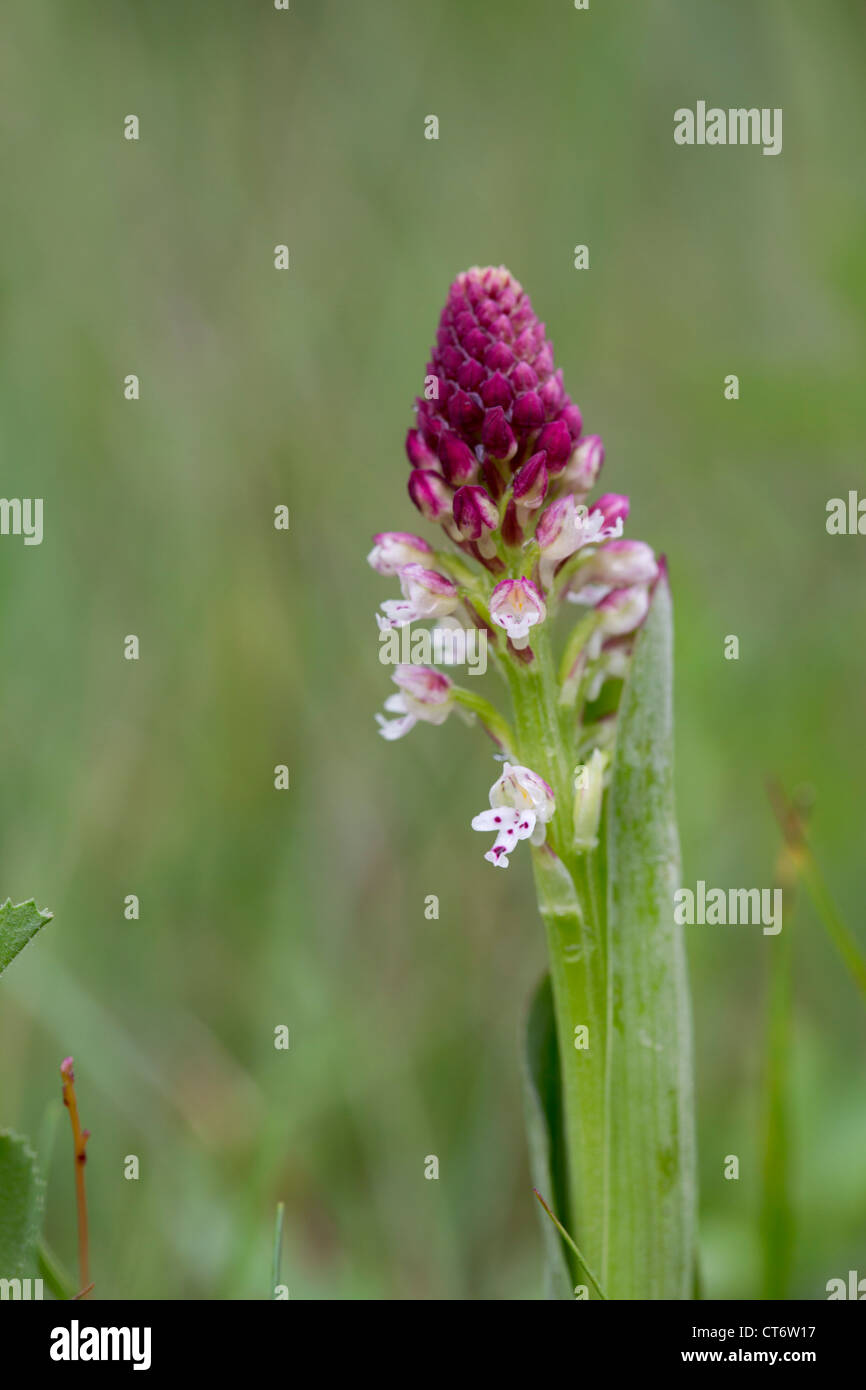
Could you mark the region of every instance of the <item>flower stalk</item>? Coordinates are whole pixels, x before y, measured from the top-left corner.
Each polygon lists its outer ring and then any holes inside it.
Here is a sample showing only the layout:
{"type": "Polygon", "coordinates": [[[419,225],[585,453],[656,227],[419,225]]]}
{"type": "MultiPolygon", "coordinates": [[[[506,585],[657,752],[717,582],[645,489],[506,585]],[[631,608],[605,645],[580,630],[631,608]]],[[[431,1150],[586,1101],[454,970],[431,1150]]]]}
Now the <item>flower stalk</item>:
{"type": "Polygon", "coordinates": [[[579,1245],[572,1276],[593,1269],[586,1297],[690,1297],[694,1259],[690,1031],[681,940],[670,932],[671,888],[678,860],[670,778],[670,611],[664,569],[647,543],[622,537],[630,500],[613,492],[588,501],[606,457],[600,436],[583,434],[583,414],[567,395],[549,343],[521,285],[502,267],[466,271],[451,287],[407,445],[410,499],[425,519],[438,525],[446,543],[439,549],[407,531],[378,533],[369,560],[375,570],[398,580],[403,597],[384,601],[377,619],[382,632],[427,620],[477,628],[510,695],[511,719],[490,700],[429,667],[398,667],[386,709],[400,718],[380,723],[384,738],[397,740],[418,723],[442,724],[452,708],[478,722],[496,743],[501,770],[471,828],[495,837],[484,859],[502,869],[527,840],[549,959],[558,1100],[539,1152],[565,1151],[555,1202],[579,1245]],[[630,674],[645,624],[648,639],[637,685],[630,674]],[[569,616],[564,642],[555,639],[554,625],[569,616]]]}
{"type": "Polygon", "coordinates": [[[80,1291],[77,1297],[84,1298],[91,1287],[89,1260],[89,1234],[85,1177],[86,1145],[90,1136],[88,1130],[83,1130],[80,1123],[75,1086],[72,1057],[66,1057],[61,1065],[62,1094],[63,1102],[69,1113],[72,1129],[73,1141],[78,1231],[80,1291]]]}

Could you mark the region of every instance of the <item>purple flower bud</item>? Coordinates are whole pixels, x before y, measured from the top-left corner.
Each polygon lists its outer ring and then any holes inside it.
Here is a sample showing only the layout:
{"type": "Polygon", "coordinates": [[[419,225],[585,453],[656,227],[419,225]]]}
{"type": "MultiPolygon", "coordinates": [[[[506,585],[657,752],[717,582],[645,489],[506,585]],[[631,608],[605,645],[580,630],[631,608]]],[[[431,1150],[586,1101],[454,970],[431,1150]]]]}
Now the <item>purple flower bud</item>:
{"type": "Polygon", "coordinates": [[[576,516],[576,506],[574,497],[569,494],[552,502],[543,512],[536,527],[535,538],[542,551],[550,552],[551,558],[564,558],[576,549],[578,536],[576,516]]]}
{"type": "Polygon", "coordinates": [[[547,424],[543,429],[536,442],[538,449],[546,452],[549,471],[555,474],[561,472],[565,466],[573,450],[573,443],[567,424],[561,419],[547,424]]]}
{"type": "Polygon", "coordinates": [[[528,512],[541,506],[548,490],[548,457],[543,450],[534,454],[516,473],[513,480],[513,497],[519,508],[528,512]]]}
{"type": "Polygon", "coordinates": [[[457,372],[457,383],[460,389],[468,393],[477,393],[488,378],[482,364],[470,357],[462,362],[457,372]]]}
{"type": "Polygon", "coordinates": [[[614,493],[608,493],[600,496],[590,507],[590,514],[601,512],[606,527],[613,525],[619,518],[624,522],[628,517],[630,505],[628,496],[614,493]]]}
{"type": "Polygon", "coordinates": [[[596,552],[582,569],[580,577],[581,583],[608,585],[621,590],[629,586],[650,583],[656,578],[658,568],[653,550],[650,546],[639,540],[610,540],[596,552]]]}
{"type": "Polygon", "coordinates": [[[551,377],[540,386],[539,391],[545,410],[547,420],[553,420],[567,403],[568,399],[565,393],[561,371],[557,371],[551,377]]]}
{"type": "Polygon", "coordinates": [[[580,437],[582,430],[582,413],[577,405],[570,403],[565,406],[560,415],[560,419],[567,425],[573,442],[577,441],[580,437]]]}
{"type": "Polygon", "coordinates": [[[514,390],[507,377],[500,372],[496,372],[482,385],[480,393],[485,407],[489,409],[498,406],[504,410],[510,408],[514,395],[514,390]]]}
{"type": "Polygon", "coordinates": [[[444,430],[439,438],[439,457],[446,477],[453,485],[458,486],[476,477],[478,472],[478,460],[470,447],[452,431],[444,430]]]}
{"type": "Polygon", "coordinates": [[[487,413],[482,432],[482,442],[489,455],[494,459],[508,460],[516,453],[517,443],[514,433],[507,420],[504,410],[500,407],[495,407],[487,413]]]}
{"type": "Polygon", "coordinates": [[[479,430],[484,418],[484,412],[482,404],[478,397],[461,390],[456,390],[448,401],[447,412],[448,419],[453,427],[466,438],[473,438],[479,430]]]}
{"type": "Polygon", "coordinates": [[[512,416],[516,429],[525,434],[539,428],[544,422],[544,405],[539,395],[532,390],[519,396],[514,405],[512,416]]]}
{"type": "Polygon", "coordinates": [[[431,470],[414,469],[410,474],[408,482],[408,490],[413,503],[427,520],[439,522],[450,518],[452,510],[452,490],[440,474],[431,470]]]}
{"type": "Polygon", "coordinates": [[[375,571],[382,575],[390,575],[398,573],[401,568],[410,563],[417,562],[423,563],[432,552],[430,545],[422,538],[411,533],[395,532],[385,532],[374,535],[374,548],[367,557],[368,562],[375,571]]]}
{"type": "Polygon", "coordinates": [[[455,523],[461,535],[467,540],[478,541],[487,533],[499,528],[499,510],[482,486],[461,486],[455,494],[453,501],[453,513],[455,523]]]}
{"type": "Polygon", "coordinates": [[[486,349],[484,362],[490,371],[507,373],[514,365],[515,359],[513,353],[505,342],[494,342],[486,349]]]}
{"type": "Polygon", "coordinates": [[[431,413],[429,407],[438,404],[434,402],[420,401],[416,404],[418,427],[427,446],[434,454],[438,447],[438,440],[441,433],[446,428],[445,423],[439,416],[431,413]]]}
{"type": "MultiPolygon", "coordinates": [[[[438,400],[418,400],[418,424],[428,448],[433,450],[443,425],[453,431],[473,453],[481,443],[490,458],[524,462],[536,430],[562,416],[573,440],[579,433],[579,410],[575,432],[572,406],[563,388],[561,373],[555,371],[552,348],[524,290],[504,267],[475,268],[459,275],[449,290],[427,371],[439,384],[438,400]]],[[[414,465],[430,468],[430,461],[409,455],[414,465]]]]}
{"type": "Polygon", "coordinates": [[[406,451],[409,461],[413,468],[430,468],[435,470],[437,465],[436,456],[428,446],[419,430],[415,429],[410,429],[407,434],[406,443],[406,451]]]}
{"type": "Polygon", "coordinates": [[[532,367],[526,362],[518,362],[511,375],[511,380],[515,391],[520,393],[534,391],[538,384],[538,378],[532,367]]]}
{"type": "Polygon", "coordinates": [[[589,435],[580,441],[565,469],[564,480],[567,486],[577,493],[585,495],[594,487],[604,462],[604,448],[601,438],[597,435],[589,435]]]}
{"type": "Polygon", "coordinates": [[[601,616],[600,630],[605,637],[625,635],[635,630],[643,623],[649,608],[649,596],[647,588],[642,585],[614,590],[596,605],[596,610],[601,616]]]}
{"type": "Polygon", "coordinates": [[[523,543],[524,537],[523,524],[518,514],[518,506],[512,498],[507,503],[502,523],[501,532],[502,538],[506,546],[515,548],[523,543]]]}

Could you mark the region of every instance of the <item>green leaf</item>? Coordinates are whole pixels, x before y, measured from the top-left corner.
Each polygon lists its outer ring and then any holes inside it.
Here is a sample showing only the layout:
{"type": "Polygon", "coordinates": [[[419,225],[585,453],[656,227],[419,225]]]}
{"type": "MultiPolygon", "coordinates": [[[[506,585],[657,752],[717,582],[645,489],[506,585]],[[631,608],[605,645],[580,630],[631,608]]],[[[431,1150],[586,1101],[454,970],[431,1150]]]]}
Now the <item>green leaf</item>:
{"type": "Polygon", "coordinates": [[[674,893],[681,885],[673,787],[672,606],[665,578],[657,586],[648,618],[637,641],[632,668],[623,693],[608,809],[608,1077],[606,1248],[600,1277],[610,1299],[692,1299],[694,1288],[696,1199],[691,1024],[683,931],[674,922],[674,893]]]}
{"type": "Polygon", "coordinates": [[[75,1300],[77,1291],[75,1283],[66,1271],[53,1251],[42,1237],[39,1242],[37,1252],[37,1263],[39,1275],[56,1300],[75,1300]]]}
{"type": "MultiPolygon", "coordinates": [[[[562,1179],[562,1138],[559,1057],[550,978],[545,973],[532,998],[526,1021],[524,1057],[524,1088],[531,1173],[534,1185],[562,1210],[566,1210],[564,1186],[562,1179]]],[[[554,1300],[571,1300],[573,1296],[573,1281],[561,1237],[544,1213],[538,1209],[544,1248],[545,1297],[554,1300]]]]}
{"type": "Polygon", "coordinates": [[[0,906],[0,974],[46,923],[52,920],[52,914],[38,909],[33,899],[13,905],[10,898],[0,906]]]}
{"type": "Polygon", "coordinates": [[[0,1279],[19,1279],[33,1277],[36,1267],[36,1250],[42,1213],[43,1187],[35,1155],[24,1138],[6,1130],[0,1132],[0,1279]]]}

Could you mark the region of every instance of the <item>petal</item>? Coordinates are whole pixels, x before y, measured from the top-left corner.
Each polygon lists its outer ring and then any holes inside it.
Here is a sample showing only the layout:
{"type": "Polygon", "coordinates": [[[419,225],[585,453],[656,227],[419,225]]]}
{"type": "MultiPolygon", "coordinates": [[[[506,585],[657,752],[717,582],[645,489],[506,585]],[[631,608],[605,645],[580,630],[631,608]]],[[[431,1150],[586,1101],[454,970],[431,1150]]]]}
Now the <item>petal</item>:
{"type": "Polygon", "coordinates": [[[489,851],[485,854],[484,858],[496,866],[506,868],[509,866],[509,858],[501,849],[497,851],[493,850],[489,851]]]}
{"type": "Polygon", "coordinates": [[[471,823],[472,828],[479,831],[499,832],[514,825],[519,818],[519,813],[510,807],[500,807],[486,810],[474,817],[471,823]]]}
{"type": "Polygon", "coordinates": [[[409,732],[416,722],[415,716],[408,714],[402,718],[390,721],[386,720],[380,713],[374,717],[379,725],[379,734],[388,741],[394,741],[409,732]]]}

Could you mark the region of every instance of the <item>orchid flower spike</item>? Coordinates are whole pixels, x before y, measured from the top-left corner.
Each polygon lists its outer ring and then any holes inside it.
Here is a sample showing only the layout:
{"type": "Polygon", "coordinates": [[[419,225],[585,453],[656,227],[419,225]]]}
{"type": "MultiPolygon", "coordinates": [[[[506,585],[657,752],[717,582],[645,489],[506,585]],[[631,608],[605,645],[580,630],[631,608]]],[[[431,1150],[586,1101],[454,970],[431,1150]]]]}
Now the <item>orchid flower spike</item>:
{"type": "Polygon", "coordinates": [[[501,776],[492,786],[489,793],[490,809],[474,817],[471,823],[473,830],[496,833],[494,846],[483,857],[498,867],[508,867],[510,853],[519,841],[528,838],[536,846],[543,843],[546,835],[546,825],[555,812],[555,801],[552,789],[543,778],[528,768],[506,762],[501,776]]]}

